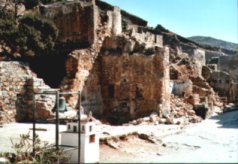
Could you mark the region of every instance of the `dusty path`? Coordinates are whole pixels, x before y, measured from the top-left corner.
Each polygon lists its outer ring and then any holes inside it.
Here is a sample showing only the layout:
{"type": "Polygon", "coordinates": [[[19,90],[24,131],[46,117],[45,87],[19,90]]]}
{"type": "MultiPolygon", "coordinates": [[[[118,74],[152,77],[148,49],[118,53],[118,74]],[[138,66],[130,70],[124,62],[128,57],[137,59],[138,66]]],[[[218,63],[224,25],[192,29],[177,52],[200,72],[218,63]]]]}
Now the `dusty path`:
{"type": "Polygon", "coordinates": [[[152,135],[156,138],[159,138],[162,142],[158,144],[154,144],[146,142],[137,138],[130,138],[126,141],[120,141],[118,144],[120,148],[116,150],[105,145],[101,145],[101,162],[114,162],[118,163],[123,162],[135,162],[158,163],[163,162],[161,163],[170,162],[174,163],[178,162],[180,163],[187,162],[191,163],[212,162],[217,163],[221,162],[225,163],[232,162],[238,163],[238,111],[234,111],[232,112],[228,112],[222,115],[216,116],[206,120],[201,123],[190,126],[183,130],[178,134],[174,134],[167,136],[162,137],[157,131],[154,131],[152,135]]]}
{"type": "MultiPolygon", "coordinates": [[[[116,141],[117,150],[104,144],[100,145],[100,163],[118,163],[122,162],[126,163],[131,162],[161,163],[170,162],[174,163],[178,162],[180,163],[187,162],[191,163],[212,162],[216,163],[221,162],[225,163],[230,162],[238,163],[238,111],[234,111],[232,112],[228,112],[222,115],[215,116],[202,122],[203,123],[193,124],[185,127],[178,125],[149,125],[127,126],[121,126],[115,127],[107,125],[99,125],[100,138],[104,138],[108,136],[117,136],[122,134],[126,134],[134,132],[146,134],[154,139],[157,143],[152,143],[132,135],[132,136],[116,141]]],[[[11,124],[7,124],[0,128],[0,152],[8,151],[12,151],[10,138],[16,140],[19,136],[19,134],[24,134],[30,131],[31,133],[32,124],[21,124],[13,123],[11,124]]],[[[51,124],[37,124],[37,128],[44,128],[48,130],[37,132],[42,140],[54,143],[55,135],[55,126],[51,124]]],[[[65,124],[60,126],[60,131],[64,131],[66,128],[65,124]]]]}

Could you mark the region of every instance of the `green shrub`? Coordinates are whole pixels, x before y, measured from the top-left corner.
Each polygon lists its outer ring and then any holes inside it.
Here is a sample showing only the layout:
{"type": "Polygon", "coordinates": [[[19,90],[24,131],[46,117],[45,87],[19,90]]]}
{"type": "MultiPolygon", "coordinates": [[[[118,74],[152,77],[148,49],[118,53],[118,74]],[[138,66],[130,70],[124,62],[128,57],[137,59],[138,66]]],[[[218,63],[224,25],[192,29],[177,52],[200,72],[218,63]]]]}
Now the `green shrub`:
{"type": "Polygon", "coordinates": [[[18,27],[15,21],[15,20],[8,18],[10,19],[1,19],[0,17],[0,41],[4,41],[7,45],[12,48],[14,52],[17,49],[16,44],[16,40],[18,33],[18,27]]]}
{"type": "Polygon", "coordinates": [[[1,19],[0,17],[0,38],[4,39],[5,40],[12,39],[13,35],[15,38],[15,36],[18,31],[17,25],[15,21],[12,19],[1,19]]]}
{"type": "Polygon", "coordinates": [[[50,21],[46,19],[36,15],[27,15],[20,19],[19,23],[19,34],[18,41],[19,45],[24,47],[23,52],[25,52],[28,56],[32,56],[36,55],[41,56],[39,55],[47,54],[53,50],[58,34],[58,31],[55,25],[50,21]]]}
{"type": "Polygon", "coordinates": [[[47,55],[48,54],[54,50],[55,42],[57,38],[58,34],[58,30],[54,23],[51,21],[47,19],[37,15],[26,15],[19,19],[18,24],[12,19],[0,19],[0,38],[6,42],[11,48],[14,51],[16,51],[26,57],[35,56],[47,55]]]}

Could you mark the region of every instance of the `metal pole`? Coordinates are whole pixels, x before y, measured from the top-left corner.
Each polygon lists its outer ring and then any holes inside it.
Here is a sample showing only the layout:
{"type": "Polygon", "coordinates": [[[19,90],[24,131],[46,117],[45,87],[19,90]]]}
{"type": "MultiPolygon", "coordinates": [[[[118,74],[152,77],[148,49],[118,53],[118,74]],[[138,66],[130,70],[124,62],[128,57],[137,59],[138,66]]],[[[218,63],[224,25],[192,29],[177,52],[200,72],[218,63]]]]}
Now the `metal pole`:
{"type": "Polygon", "coordinates": [[[57,91],[56,94],[56,131],[55,135],[56,139],[56,148],[58,151],[59,147],[59,91],[57,91]]]}
{"type": "Polygon", "coordinates": [[[81,119],[80,115],[81,111],[80,112],[81,102],[81,93],[79,90],[78,95],[78,163],[80,163],[80,159],[81,145],[81,119]]]}
{"type": "Polygon", "coordinates": [[[33,157],[35,154],[35,139],[36,137],[35,128],[36,124],[35,126],[36,122],[36,119],[35,121],[36,117],[36,106],[35,99],[35,95],[33,92],[33,141],[32,139],[33,143],[33,157]]]}

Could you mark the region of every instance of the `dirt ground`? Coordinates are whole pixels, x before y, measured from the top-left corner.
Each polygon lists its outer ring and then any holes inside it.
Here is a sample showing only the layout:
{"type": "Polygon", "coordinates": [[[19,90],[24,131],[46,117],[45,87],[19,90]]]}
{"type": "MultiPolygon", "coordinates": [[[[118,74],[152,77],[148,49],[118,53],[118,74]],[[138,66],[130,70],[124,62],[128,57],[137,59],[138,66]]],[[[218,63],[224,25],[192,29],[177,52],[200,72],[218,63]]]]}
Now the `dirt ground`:
{"type": "Polygon", "coordinates": [[[233,111],[218,116],[214,116],[200,123],[193,126],[190,126],[183,130],[179,133],[175,133],[165,136],[160,137],[155,130],[152,134],[151,138],[153,138],[158,142],[154,143],[149,142],[146,140],[141,139],[137,136],[130,136],[125,140],[116,140],[112,145],[117,148],[113,148],[107,144],[101,144],[100,149],[100,162],[103,163],[168,163],[166,162],[175,163],[181,163],[185,162],[192,163],[211,163],[209,162],[218,163],[238,163],[238,111],[233,111]]]}
{"type": "MultiPolygon", "coordinates": [[[[209,162],[218,163],[238,163],[238,110],[230,112],[215,116],[201,122],[202,123],[191,124],[187,126],[173,125],[146,125],[122,126],[98,125],[98,130],[101,139],[100,150],[100,163],[188,163],[211,163],[209,162]]],[[[0,127],[0,152],[12,151],[10,138],[13,140],[17,140],[20,134],[31,133],[32,124],[25,124],[14,123],[10,124],[6,124],[0,127]]],[[[38,131],[37,133],[41,139],[50,143],[54,143],[55,137],[55,125],[51,124],[37,124],[37,128],[45,128],[47,131],[38,131]]],[[[64,125],[60,125],[60,131],[66,131],[66,126],[64,125]]]]}

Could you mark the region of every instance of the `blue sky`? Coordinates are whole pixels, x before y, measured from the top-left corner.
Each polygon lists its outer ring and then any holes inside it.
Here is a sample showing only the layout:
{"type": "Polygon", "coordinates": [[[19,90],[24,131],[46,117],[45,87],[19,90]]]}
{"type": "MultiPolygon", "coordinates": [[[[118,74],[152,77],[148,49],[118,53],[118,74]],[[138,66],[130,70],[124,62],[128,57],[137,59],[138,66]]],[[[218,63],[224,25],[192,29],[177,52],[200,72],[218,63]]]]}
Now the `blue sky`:
{"type": "Polygon", "coordinates": [[[102,0],[104,1],[116,6],[117,6],[148,21],[149,26],[155,27],[157,24],[161,24],[166,28],[176,33],[186,37],[198,35],[205,36],[210,36],[215,38],[224,40],[236,43],[238,43],[238,0],[102,0]]]}

